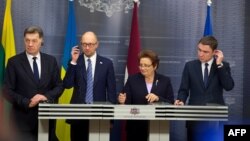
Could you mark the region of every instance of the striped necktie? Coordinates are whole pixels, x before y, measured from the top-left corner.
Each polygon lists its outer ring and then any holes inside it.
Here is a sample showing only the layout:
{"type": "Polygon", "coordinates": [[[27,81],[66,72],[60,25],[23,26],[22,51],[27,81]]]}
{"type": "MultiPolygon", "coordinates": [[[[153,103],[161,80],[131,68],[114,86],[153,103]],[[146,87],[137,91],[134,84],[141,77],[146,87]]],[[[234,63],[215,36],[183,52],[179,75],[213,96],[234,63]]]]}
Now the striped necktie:
{"type": "Polygon", "coordinates": [[[88,62],[87,75],[87,88],[85,100],[86,103],[89,104],[93,103],[93,84],[92,69],[92,64],[90,59],[88,59],[87,62],[88,62]]]}

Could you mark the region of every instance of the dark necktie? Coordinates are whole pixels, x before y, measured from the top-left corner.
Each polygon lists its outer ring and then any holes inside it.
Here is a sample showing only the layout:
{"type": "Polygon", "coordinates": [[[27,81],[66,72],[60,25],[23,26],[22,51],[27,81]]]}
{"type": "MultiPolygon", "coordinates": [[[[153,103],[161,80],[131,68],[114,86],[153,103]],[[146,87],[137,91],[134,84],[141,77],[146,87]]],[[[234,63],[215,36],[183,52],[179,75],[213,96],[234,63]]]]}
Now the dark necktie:
{"type": "Polygon", "coordinates": [[[93,84],[92,69],[92,64],[90,59],[86,60],[88,61],[87,76],[87,88],[85,100],[86,103],[89,104],[93,103],[93,84]]]}
{"type": "Polygon", "coordinates": [[[205,87],[207,87],[208,79],[208,65],[210,64],[206,63],[205,63],[204,76],[204,83],[205,87]]]}
{"type": "Polygon", "coordinates": [[[34,77],[37,82],[39,82],[39,75],[38,66],[36,61],[37,57],[33,57],[33,71],[34,77]]]}

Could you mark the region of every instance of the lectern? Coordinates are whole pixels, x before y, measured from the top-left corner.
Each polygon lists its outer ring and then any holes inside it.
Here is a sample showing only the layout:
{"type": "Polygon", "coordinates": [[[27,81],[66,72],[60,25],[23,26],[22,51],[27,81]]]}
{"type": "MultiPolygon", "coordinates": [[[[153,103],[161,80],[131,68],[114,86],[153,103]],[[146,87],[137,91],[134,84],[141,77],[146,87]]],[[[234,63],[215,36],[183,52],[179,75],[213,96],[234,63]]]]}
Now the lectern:
{"type": "Polygon", "coordinates": [[[150,120],[150,128],[149,141],[169,141],[169,121],[174,120],[182,120],[205,121],[228,121],[228,106],[185,106],[163,105],[122,105],[100,104],[44,104],[39,104],[38,117],[38,141],[48,141],[48,119],[86,119],[90,120],[89,141],[109,141],[109,132],[110,134],[109,120],[150,120]]]}

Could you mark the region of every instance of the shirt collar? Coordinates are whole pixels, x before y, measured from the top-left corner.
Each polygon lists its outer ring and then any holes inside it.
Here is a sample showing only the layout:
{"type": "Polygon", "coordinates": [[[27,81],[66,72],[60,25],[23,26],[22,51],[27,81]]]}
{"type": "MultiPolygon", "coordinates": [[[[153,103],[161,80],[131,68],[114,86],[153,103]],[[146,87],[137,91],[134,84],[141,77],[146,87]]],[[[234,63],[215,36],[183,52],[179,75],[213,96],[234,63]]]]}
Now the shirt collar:
{"type": "Polygon", "coordinates": [[[205,64],[206,63],[210,64],[208,65],[211,66],[214,60],[214,58],[211,59],[207,62],[202,63],[204,66],[205,64]]]}
{"type": "Polygon", "coordinates": [[[27,53],[26,51],[26,54],[29,60],[33,60],[33,57],[37,57],[37,60],[40,60],[41,57],[40,52],[35,56],[32,55],[27,53]]]}
{"type": "Polygon", "coordinates": [[[87,57],[84,53],[84,58],[85,62],[89,59],[90,59],[92,63],[95,59],[96,60],[97,55],[95,51],[94,55],[90,56],[92,57],[87,57]]]}

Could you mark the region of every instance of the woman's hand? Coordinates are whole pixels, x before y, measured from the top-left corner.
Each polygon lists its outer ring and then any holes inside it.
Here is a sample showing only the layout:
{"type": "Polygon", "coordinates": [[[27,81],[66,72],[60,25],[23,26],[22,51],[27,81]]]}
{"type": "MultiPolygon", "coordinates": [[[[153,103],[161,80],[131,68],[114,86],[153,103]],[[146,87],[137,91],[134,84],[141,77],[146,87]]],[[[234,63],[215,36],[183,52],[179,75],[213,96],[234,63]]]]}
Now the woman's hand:
{"type": "Polygon", "coordinates": [[[120,93],[118,97],[118,102],[121,104],[125,104],[126,98],[126,93],[120,93]]]}
{"type": "Polygon", "coordinates": [[[156,95],[152,93],[148,93],[150,94],[146,95],[146,97],[145,97],[149,103],[151,103],[159,101],[159,97],[156,95]]]}

